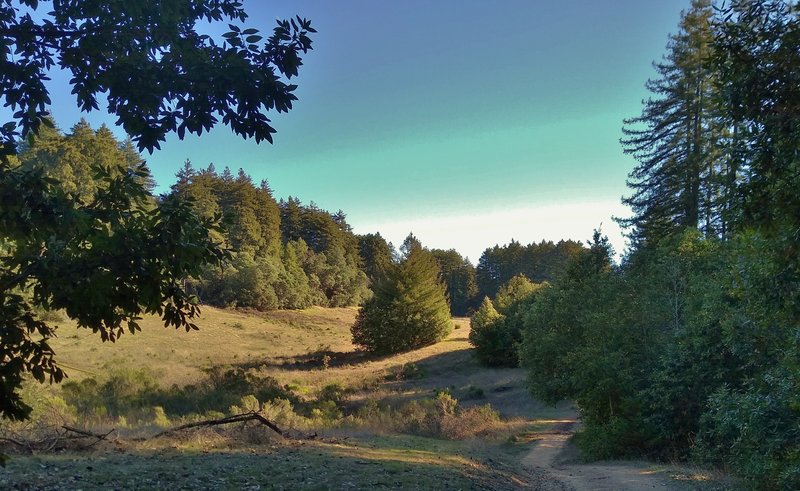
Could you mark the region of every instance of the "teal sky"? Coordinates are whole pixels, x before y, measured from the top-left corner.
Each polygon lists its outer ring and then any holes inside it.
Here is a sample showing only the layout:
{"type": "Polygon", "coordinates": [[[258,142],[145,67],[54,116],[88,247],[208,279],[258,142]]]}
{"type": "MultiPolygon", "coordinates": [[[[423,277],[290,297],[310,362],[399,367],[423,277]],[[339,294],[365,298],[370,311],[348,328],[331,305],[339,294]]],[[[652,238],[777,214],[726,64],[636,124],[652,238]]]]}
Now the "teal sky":
{"type": "MultiPolygon", "coordinates": [[[[272,117],[278,132],[273,146],[240,139],[223,126],[202,137],[170,138],[158,152],[145,157],[164,191],[185,159],[190,159],[196,167],[243,168],[257,181],[268,178],[277,198],[293,195],[333,211],[343,209],[358,233],[378,231],[397,244],[411,230],[429,247],[455,248],[476,262],[483,248],[515,238],[523,242],[563,238],[586,239],[600,223],[620,250],[623,242],[609,216],[624,213],[618,198],[626,193],[625,178],[634,163],[619,147],[622,119],[640,113],[645,80],[654,74],[650,63],[663,55],[669,32],[675,32],[681,9],[687,8],[690,0],[456,1],[248,1],[244,4],[251,16],[245,25],[270,30],[275,18],[297,14],[310,19],[319,32],[297,80],[299,101],[290,113],[272,117]]],[[[55,118],[66,129],[80,117],[68,92],[53,87],[55,118]]],[[[85,115],[94,126],[114,120],[101,113],[85,115]]]]}

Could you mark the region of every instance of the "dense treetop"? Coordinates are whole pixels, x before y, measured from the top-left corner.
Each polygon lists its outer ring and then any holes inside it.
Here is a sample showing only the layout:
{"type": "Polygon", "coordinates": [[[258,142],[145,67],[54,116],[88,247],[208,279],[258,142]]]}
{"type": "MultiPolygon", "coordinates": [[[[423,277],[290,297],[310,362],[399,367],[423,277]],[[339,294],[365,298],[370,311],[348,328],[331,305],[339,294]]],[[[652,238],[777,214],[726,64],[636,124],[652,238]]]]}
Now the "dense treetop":
{"type": "Polygon", "coordinates": [[[409,235],[401,248],[403,259],[388,269],[385,273],[373,286],[374,296],[363,305],[351,330],[354,343],[373,353],[386,354],[402,352],[432,344],[445,338],[454,329],[445,292],[445,286],[439,278],[439,268],[433,254],[424,248],[413,235],[409,235]]]}

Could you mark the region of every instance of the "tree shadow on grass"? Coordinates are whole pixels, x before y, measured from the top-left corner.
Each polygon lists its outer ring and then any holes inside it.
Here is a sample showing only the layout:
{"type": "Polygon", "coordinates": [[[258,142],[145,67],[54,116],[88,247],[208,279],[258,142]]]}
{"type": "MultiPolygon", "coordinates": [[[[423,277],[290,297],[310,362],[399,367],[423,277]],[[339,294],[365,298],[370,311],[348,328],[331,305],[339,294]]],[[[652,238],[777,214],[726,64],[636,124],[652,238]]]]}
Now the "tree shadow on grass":
{"type": "MultiPolygon", "coordinates": [[[[458,400],[461,406],[466,407],[490,404],[505,418],[518,417],[528,419],[548,418],[560,414],[569,409],[569,404],[560,404],[556,406],[549,406],[534,399],[526,388],[526,372],[520,368],[495,368],[482,366],[474,355],[474,348],[466,348],[432,355],[405,366],[399,373],[411,373],[409,377],[400,376],[388,379],[381,384],[384,394],[378,402],[394,406],[399,406],[419,398],[434,397],[438,391],[447,390],[458,400]]],[[[371,394],[367,392],[364,397],[370,400],[371,394]]]]}
{"type": "Polygon", "coordinates": [[[360,350],[343,352],[323,349],[302,354],[289,356],[273,357],[233,364],[230,366],[247,369],[274,368],[293,371],[309,371],[330,368],[339,368],[371,362],[379,362],[391,357],[391,355],[376,355],[360,350]]]}

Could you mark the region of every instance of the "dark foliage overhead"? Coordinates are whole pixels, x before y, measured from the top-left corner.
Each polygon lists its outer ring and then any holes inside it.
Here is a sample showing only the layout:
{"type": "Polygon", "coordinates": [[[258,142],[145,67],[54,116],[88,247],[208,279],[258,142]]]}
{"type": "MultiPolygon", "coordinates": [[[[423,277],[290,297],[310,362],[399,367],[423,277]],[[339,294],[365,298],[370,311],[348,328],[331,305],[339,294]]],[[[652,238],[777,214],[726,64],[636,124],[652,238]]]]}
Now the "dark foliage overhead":
{"type": "Polygon", "coordinates": [[[5,123],[0,130],[4,153],[13,153],[17,139],[37,130],[46,120],[51,102],[47,73],[57,67],[71,73],[70,84],[78,106],[85,111],[98,109],[101,98],[106,97],[109,110],[142,151],[157,149],[168,133],[175,132],[182,138],[186,132],[200,134],[221,122],[243,137],[271,141],[275,131],[266,115],[269,110],[284,112],[291,109],[296,86],[283,81],[298,74],[302,55],[312,48],[309,34],[315,32],[308,20],[300,18],[279,21],[266,40],[257,29],[238,26],[248,17],[238,0],[116,0],[100,2],[78,0],[45,2],[35,0],[5,1],[0,4],[0,35],[2,54],[0,61],[0,92],[4,104],[14,111],[13,120],[5,123]],[[199,22],[232,22],[220,41],[197,31],[199,22]]]}

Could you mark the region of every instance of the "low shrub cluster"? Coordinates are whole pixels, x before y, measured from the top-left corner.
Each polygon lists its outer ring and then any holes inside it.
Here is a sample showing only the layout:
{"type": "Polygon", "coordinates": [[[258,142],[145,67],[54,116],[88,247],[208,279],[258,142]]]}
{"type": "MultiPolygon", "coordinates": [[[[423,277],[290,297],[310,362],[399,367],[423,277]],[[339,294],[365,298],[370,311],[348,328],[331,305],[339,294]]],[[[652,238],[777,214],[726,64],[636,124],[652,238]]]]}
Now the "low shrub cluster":
{"type": "Polygon", "coordinates": [[[375,401],[371,401],[359,409],[351,420],[351,424],[371,426],[375,428],[422,436],[458,440],[479,436],[497,427],[500,420],[499,413],[488,404],[475,407],[460,407],[459,402],[448,391],[442,391],[432,398],[425,398],[404,403],[398,407],[382,406],[375,401]]]}
{"type": "Polygon", "coordinates": [[[199,383],[180,387],[174,386],[167,390],[160,387],[154,375],[146,369],[113,369],[102,382],[94,378],[88,378],[78,382],[66,382],[62,388],[63,398],[75,411],[84,425],[112,424],[123,425],[150,423],[167,427],[170,420],[196,419],[210,415],[223,414],[229,408],[238,404],[247,396],[263,402],[283,399],[295,404],[300,400],[293,392],[282,386],[273,378],[259,375],[255,372],[236,368],[216,367],[207,371],[207,377],[199,383]]]}

